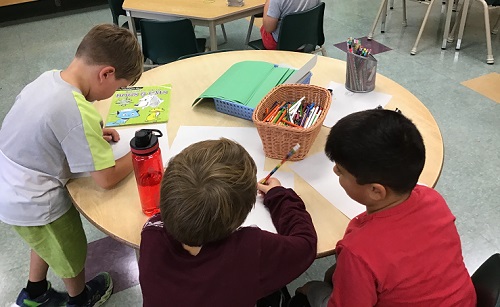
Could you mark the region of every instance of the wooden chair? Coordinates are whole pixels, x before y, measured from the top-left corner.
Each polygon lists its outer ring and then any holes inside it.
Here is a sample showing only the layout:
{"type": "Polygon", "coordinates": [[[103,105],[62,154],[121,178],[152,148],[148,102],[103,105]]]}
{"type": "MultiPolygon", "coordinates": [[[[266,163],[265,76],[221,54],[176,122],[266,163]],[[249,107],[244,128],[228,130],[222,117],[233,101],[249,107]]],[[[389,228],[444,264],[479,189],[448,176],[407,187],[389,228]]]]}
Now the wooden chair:
{"type": "Polygon", "coordinates": [[[206,38],[196,38],[192,24],[189,19],[182,19],[171,21],[159,21],[142,19],[140,22],[142,31],[141,34],[142,46],[144,57],[152,61],[153,65],[166,64],[175,61],[181,56],[205,51],[206,38]]]}
{"type": "MultiPolygon", "coordinates": [[[[325,4],[326,3],[322,2],[317,6],[305,11],[292,13],[282,18],[278,37],[277,50],[295,51],[300,52],[313,53],[320,52],[325,56],[327,55],[326,50],[323,45],[325,41],[323,29],[323,24],[325,4]]],[[[254,49],[261,50],[266,50],[261,39],[248,42],[248,46],[254,49]]]]}

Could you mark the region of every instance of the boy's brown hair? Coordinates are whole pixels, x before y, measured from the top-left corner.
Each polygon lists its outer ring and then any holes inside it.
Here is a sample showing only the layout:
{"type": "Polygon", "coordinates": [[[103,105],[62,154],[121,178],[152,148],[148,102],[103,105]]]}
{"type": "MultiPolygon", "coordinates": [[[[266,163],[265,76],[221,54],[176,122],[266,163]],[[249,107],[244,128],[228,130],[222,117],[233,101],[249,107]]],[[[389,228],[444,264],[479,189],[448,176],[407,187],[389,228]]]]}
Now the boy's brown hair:
{"type": "Polygon", "coordinates": [[[76,57],[85,60],[86,64],[91,65],[108,65],[115,68],[115,75],[116,79],[123,79],[131,81],[134,85],[142,74],[144,60],[141,48],[135,36],[129,30],[117,26],[113,24],[102,24],[93,27],[83,39],[76,51],[76,57]]]}
{"type": "Polygon", "coordinates": [[[160,203],[161,218],[167,231],[178,241],[189,246],[201,246],[205,244],[226,238],[242,224],[256,201],[257,186],[255,162],[244,148],[236,142],[222,138],[218,140],[212,140],[202,141],[191,145],[169,161],[161,184],[160,203]]]}

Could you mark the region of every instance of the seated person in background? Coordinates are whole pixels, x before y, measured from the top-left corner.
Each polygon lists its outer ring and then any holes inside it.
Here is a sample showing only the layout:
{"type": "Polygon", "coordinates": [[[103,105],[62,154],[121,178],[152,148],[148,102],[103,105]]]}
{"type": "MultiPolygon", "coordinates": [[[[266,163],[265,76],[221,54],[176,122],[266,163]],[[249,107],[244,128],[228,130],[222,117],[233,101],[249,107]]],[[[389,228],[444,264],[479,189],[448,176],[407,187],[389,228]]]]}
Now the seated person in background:
{"type": "Polygon", "coordinates": [[[432,188],[416,184],[425,163],[425,147],[421,136],[415,125],[400,113],[387,110],[369,110],[355,113],[345,117],[332,127],[325,146],[326,155],[336,163],[333,170],[339,178],[339,183],[352,199],[366,206],[366,211],[351,220],[342,239],[336,245],[336,267],[330,282],[311,282],[298,289],[298,293],[306,294],[311,306],[405,306],[476,306],[476,296],[474,288],[463,261],[460,238],[455,225],[455,218],[440,194],[432,188]]]}
{"type": "Polygon", "coordinates": [[[281,20],[283,17],[291,13],[300,12],[315,7],[320,3],[319,0],[266,0],[263,13],[263,24],[260,30],[264,47],[269,50],[276,50],[281,20]]]}
{"type": "Polygon", "coordinates": [[[160,204],[161,213],[154,216],[145,224],[142,233],[139,262],[139,276],[143,297],[144,306],[184,306],[253,307],[258,300],[269,295],[292,281],[308,268],[316,256],[317,238],[311,219],[302,201],[293,190],[282,187],[277,179],[271,177],[266,184],[257,183],[255,162],[243,147],[235,142],[223,138],[219,140],[209,140],[192,144],[170,160],[162,180],[160,204]],[[264,204],[269,210],[278,234],[273,234],[255,227],[240,227],[255,204],[257,189],[264,195],[264,204]]]}

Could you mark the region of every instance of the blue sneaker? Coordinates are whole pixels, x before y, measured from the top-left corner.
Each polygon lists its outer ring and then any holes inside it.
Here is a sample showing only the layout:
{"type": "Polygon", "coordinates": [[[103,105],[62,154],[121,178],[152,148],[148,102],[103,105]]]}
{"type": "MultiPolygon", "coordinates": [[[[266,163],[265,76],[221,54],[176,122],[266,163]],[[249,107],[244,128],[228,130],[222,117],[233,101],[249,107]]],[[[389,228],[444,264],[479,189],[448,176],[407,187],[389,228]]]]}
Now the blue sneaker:
{"type": "Polygon", "coordinates": [[[86,284],[88,292],[88,301],[84,305],[80,306],[67,304],[66,307],[96,307],[100,306],[106,302],[112,294],[113,288],[113,283],[110,274],[106,272],[100,273],[86,284]]]}
{"type": "Polygon", "coordinates": [[[50,281],[48,284],[48,289],[45,293],[34,299],[30,298],[28,293],[26,289],[22,289],[16,300],[16,305],[23,307],[56,307],[63,306],[67,305],[68,297],[67,293],[59,292],[55,291],[51,286],[50,281]]]}

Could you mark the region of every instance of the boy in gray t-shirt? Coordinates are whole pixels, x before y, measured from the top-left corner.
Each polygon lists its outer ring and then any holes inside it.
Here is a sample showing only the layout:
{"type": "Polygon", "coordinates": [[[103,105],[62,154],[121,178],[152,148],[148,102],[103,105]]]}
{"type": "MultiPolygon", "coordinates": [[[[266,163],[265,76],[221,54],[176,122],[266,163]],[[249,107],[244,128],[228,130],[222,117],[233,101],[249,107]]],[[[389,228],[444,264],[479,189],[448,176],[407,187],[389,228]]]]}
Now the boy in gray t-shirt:
{"type": "Polygon", "coordinates": [[[128,30],[112,25],[98,25],[91,29],[79,45],[74,59],[65,70],[45,72],[22,90],[3,122],[0,132],[0,212],[0,220],[11,225],[14,229],[31,248],[29,278],[26,288],[22,289],[16,301],[18,306],[72,306],[99,306],[107,300],[112,293],[113,283],[108,273],[101,273],[86,284],[84,270],[87,248],[87,242],[79,215],[72,203],[65,186],[74,173],[90,172],[97,185],[106,189],[111,188],[132,171],[132,163],[130,153],[115,162],[109,141],[119,141],[117,130],[102,128],[102,119],[90,102],[108,98],[119,88],[135,83],[143,72],[143,56],[137,40],[128,30]],[[64,281],[68,294],[55,291],[46,278],[49,266],[64,281]]]}
{"type": "Polygon", "coordinates": [[[271,50],[276,49],[281,21],[283,17],[291,13],[304,11],[316,6],[321,2],[318,0],[266,0],[263,15],[263,24],[260,30],[265,48],[271,50]]]}

